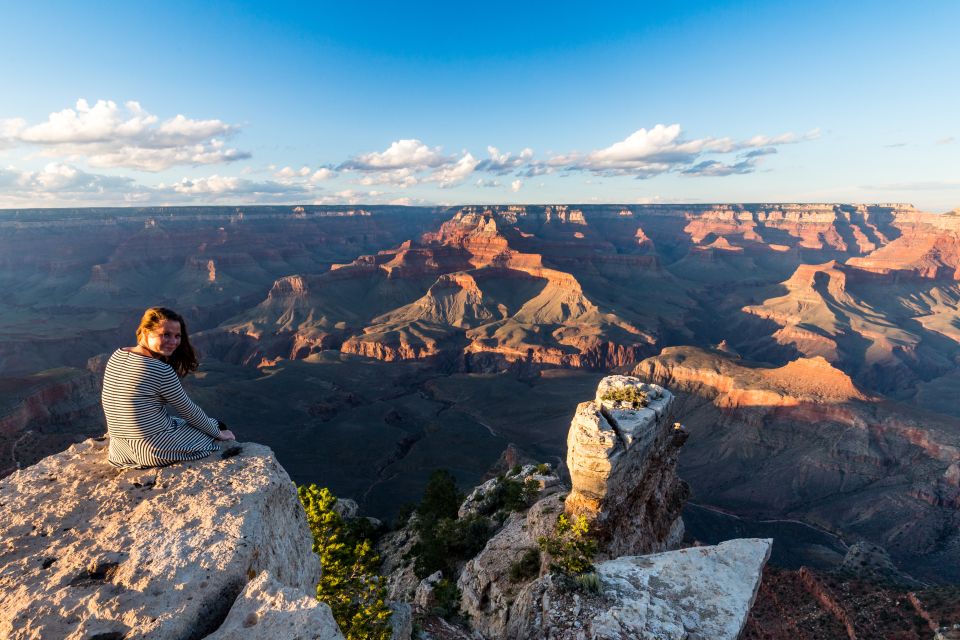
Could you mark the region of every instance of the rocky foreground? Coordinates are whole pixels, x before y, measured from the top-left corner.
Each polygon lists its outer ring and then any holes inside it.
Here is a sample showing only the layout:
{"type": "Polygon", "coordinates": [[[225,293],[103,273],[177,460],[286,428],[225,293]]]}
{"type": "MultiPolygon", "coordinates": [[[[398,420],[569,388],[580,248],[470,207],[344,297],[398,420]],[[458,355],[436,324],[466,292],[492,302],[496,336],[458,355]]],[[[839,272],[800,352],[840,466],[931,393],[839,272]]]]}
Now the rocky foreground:
{"type": "MultiPolygon", "coordinates": [[[[0,526],[0,636],[7,638],[123,639],[343,638],[328,607],[312,597],[321,570],[293,485],[268,448],[250,443],[234,446],[209,459],[150,470],[116,470],[106,463],[106,440],[92,438],[0,481],[0,506],[7,515],[0,526]]],[[[673,396],[665,389],[622,376],[605,379],[594,401],[581,404],[574,421],[568,465],[575,470],[572,491],[545,469],[527,465],[517,476],[537,485],[533,506],[510,514],[476,557],[458,566],[462,608],[470,617],[471,628],[430,618],[431,590],[438,576],[416,583],[402,553],[386,554],[384,569],[390,571],[392,598],[411,602],[423,625],[420,637],[527,638],[736,638],[744,627],[772,541],[748,539],[645,555],[623,555],[621,548],[674,549],[683,526],[678,516],[687,489],[675,476],[676,452],[684,441],[672,419],[673,396]],[[587,516],[602,542],[591,577],[595,587],[581,590],[552,572],[549,556],[527,577],[509,576],[509,565],[555,528],[558,514],[587,516]],[[607,391],[639,389],[649,397],[649,408],[606,399],[607,391]],[[642,498],[643,515],[624,511],[633,496],[642,498]],[[640,524],[634,538],[624,538],[623,519],[640,524]]],[[[502,480],[497,478],[474,490],[461,507],[461,516],[468,516],[502,480]]],[[[395,623],[394,638],[410,638],[411,625],[395,623]]],[[[400,530],[388,538],[410,541],[410,531],[400,530]]]]}
{"type": "MultiPolygon", "coordinates": [[[[437,638],[536,639],[613,638],[704,639],[737,638],[742,631],[759,586],[762,570],[770,554],[771,539],[737,539],[714,546],[678,549],[684,531],[680,511],[689,491],[676,474],[677,454],[687,435],[673,419],[673,396],[667,389],[625,376],[610,376],[601,381],[595,398],[578,406],[569,432],[567,463],[573,481],[570,488],[531,464],[519,469],[513,477],[493,479],[473,491],[460,508],[461,519],[477,511],[497,492],[498,483],[512,481],[538,485],[539,495],[530,507],[504,515],[505,521],[479,554],[458,566],[455,576],[443,576],[456,582],[462,595],[460,605],[469,620],[469,628],[430,627],[437,638]],[[553,532],[560,514],[585,517],[599,545],[594,568],[589,574],[594,588],[577,588],[551,567],[553,558],[544,553],[530,575],[518,576],[511,572],[540,540],[553,532]],[[639,391],[645,398],[639,407],[616,399],[617,391],[639,391]]],[[[417,534],[409,526],[386,537],[381,544],[392,598],[414,600],[415,610],[428,623],[440,572],[417,583],[409,553],[417,534]]]]}
{"type": "Polygon", "coordinates": [[[312,596],[320,574],[320,561],[312,551],[309,529],[291,481],[268,448],[250,443],[241,445],[237,454],[149,470],[115,470],[106,461],[107,441],[88,440],[4,479],[0,485],[0,505],[5,515],[0,527],[0,637],[14,639],[89,639],[152,638],[165,640],[195,638],[343,638],[328,607],[312,596]]]}

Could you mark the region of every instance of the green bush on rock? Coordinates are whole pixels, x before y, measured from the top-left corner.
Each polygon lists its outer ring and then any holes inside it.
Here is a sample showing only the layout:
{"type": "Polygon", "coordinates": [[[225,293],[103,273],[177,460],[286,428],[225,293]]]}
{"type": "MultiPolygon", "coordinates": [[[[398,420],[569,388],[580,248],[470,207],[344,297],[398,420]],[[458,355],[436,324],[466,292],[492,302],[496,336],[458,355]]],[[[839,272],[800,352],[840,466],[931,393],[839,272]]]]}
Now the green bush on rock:
{"type": "Polygon", "coordinates": [[[350,527],[334,509],[337,499],[328,489],[311,485],[298,487],[298,495],[304,508],[313,538],[313,549],[320,557],[323,574],[317,588],[317,598],[330,606],[336,621],[347,640],[388,640],[392,633],[390,622],[391,612],[385,603],[386,595],[383,578],[376,573],[380,558],[373,552],[370,540],[364,536],[370,532],[363,526],[350,527]]]}
{"type": "Polygon", "coordinates": [[[589,525],[583,514],[572,521],[564,512],[558,516],[555,530],[552,535],[540,537],[538,541],[540,548],[551,556],[552,560],[550,567],[551,571],[569,580],[593,570],[592,558],[597,553],[597,544],[595,540],[589,537],[589,525]]]}
{"type": "Polygon", "coordinates": [[[618,402],[636,409],[646,407],[649,401],[647,393],[633,386],[608,389],[601,397],[601,401],[607,401],[618,402]]]}

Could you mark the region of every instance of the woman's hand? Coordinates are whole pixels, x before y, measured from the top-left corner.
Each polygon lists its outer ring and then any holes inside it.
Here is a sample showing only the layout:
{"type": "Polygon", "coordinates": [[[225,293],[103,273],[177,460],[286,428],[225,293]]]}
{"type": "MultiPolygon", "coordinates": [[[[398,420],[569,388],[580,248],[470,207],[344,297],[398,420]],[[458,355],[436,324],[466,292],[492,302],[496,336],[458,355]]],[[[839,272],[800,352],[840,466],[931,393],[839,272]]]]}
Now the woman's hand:
{"type": "Polygon", "coordinates": [[[223,441],[232,440],[236,440],[236,438],[232,431],[228,430],[221,430],[218,438],[216,439],[223,441]]]}

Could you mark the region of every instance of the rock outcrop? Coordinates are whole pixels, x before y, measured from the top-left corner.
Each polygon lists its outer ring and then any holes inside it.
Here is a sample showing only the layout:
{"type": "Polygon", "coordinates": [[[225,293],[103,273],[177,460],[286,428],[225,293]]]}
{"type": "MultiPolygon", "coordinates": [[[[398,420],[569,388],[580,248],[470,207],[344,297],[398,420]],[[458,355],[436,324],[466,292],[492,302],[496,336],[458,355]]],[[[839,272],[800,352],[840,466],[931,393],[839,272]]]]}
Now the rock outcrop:
{"type": "Polygon", "coordinates": [[[107,441],[87,440],[0,481],[0,505],[5,515],[0,524],[0,637],[15,639],[48,638],[138,637],[168,640],[204,638],[225,624],[219,637],[238,637],[229,630],[242,627],[254,635],[242,637],[275,637],[265,630],[305,620],[324,620],[322,631],[302,629],[302,638],[341,638],[327,607],[311,597],[321,572],[318,558],[311,550],[311,535],[291,481],[268,448],[247,442],[204,460],[145,470],[116,470],[106,462],[107,441]]]}
{"type": "Polygon", "coordinates": [[[559,588],[551,575],[542,578],[526,589],[517,602],[517,615],[509,623],[506,638],[569,640],[584,638],[611,640],[626,638],[669,640],[713,640],[738,638],[757,593],[763,567],[769,557],[772,539],[736,539],[708,547],[696,547],[644,556],[626,556],[600,563],[596,567],[600,592],[594,595],[580,594],[559,588]]]}
{"type": "Polygon", "coordinates": [[[673,419],[673,395],[661,386],[643,383],[639,378],[624,376],[609,376],[600,381],[594,401],[579,404],[568,434],[567,447],[567,465],[571,476],[572,490],[566,499],[565,511],[572,516],[585,515],[604,552],[612,556],[657,552],[677,547],[683,536],[682,508],[690,489],[676,474],[678,452],[686,438],[686,432],[673,419]],[[642,407],[611,399],[617,392],[632,390],[646,396],[642,407]]]}
{"type": "MultiPolygon", "coordinates": [[[[527,511],[511,513],[480,553],[466,562],[458,576],[462,610],[469,616],[474,633],[489,639],[632,638],[735,639],[743,628],[773,541],[764,539],[734,540],[712,547],[698,547],[651,555],[635,554],[678,546],[683,529],[679,513],[686,496],[686,487],[676,476],[676,452],[687,435],[669,421],[673,397],[667,389],[625,376],[609,376],[600,382],[595,401],[580,404],[570,428],[568,463],[575,488],[566,497],[555,477],[537,475],[533,465],[522,468],[516,478],[540,486],[539,498],[527,511]],[[552,557],[539,551],[539,540],[554,535],[558,517],[565,511],[589,517],[592,529],[604,546],[594,571],[583,578],[596,584],[593,590],[572,585],[575,580],[552,573],[552,557]],[[633,408],[608,398],[608,392],[627,389],[647,392],[646,407],[633,408]]],[[[476,488],[460,507],[460,517],[474,516],[485,495],[494,494],[498,478],[476,488]]]]}

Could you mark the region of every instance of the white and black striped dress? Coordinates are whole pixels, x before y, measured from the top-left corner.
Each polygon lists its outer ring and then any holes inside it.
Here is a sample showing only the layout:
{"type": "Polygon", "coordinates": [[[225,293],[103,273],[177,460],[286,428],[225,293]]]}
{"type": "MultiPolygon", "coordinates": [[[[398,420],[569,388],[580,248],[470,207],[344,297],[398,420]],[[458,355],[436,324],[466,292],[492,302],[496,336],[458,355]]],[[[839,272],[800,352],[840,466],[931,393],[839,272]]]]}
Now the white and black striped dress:
{"type": "Polygon", "coordinates": [[[215,441],[220,432],[217,421],[207,416],[186,394],[173,368],[160,360],[118,348],[111,356],[106,365],[102,395],[102,402],[107,423],[109,439],[108,461],[116,467],[135,468],[164,466],[179,461],[201,459],[220,449],[215,441]],[[181,417],[170,417],[166,407],[169,403],[181,417]]]}

